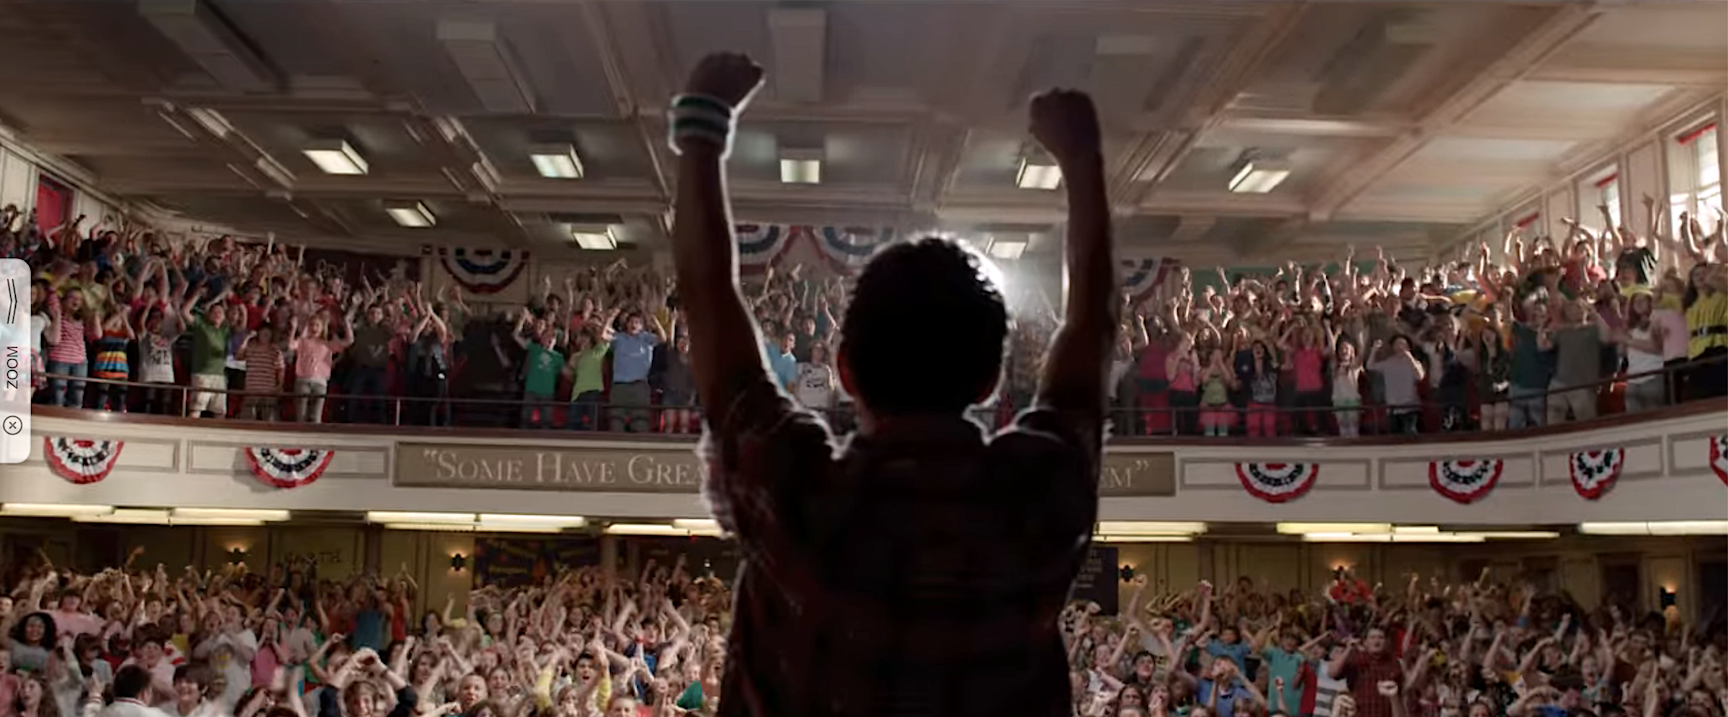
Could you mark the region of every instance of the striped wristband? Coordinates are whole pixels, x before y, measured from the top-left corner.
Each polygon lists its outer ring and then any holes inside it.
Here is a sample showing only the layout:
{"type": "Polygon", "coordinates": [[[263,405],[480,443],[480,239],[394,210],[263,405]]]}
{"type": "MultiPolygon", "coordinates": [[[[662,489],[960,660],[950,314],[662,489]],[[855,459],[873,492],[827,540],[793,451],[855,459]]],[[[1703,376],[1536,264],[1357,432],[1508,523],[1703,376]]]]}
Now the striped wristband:
{"type": "Polygon", "coordinates": [[[689,142],[701,142],[718,146],[724,155],[730,151],[733,132],[733,112],[731,106],[719,99],[703,95],[679,95],[674,98],[668,113],[669,143],[674,152],[682,153],[682,145],[689,142]]]}

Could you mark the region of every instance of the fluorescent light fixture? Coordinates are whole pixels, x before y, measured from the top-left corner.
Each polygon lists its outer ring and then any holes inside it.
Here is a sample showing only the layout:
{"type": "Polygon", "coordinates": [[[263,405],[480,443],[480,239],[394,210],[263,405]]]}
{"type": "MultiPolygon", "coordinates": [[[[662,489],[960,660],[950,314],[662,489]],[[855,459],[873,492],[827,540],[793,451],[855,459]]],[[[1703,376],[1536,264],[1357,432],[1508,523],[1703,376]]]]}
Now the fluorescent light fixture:
{"type": "Polygon", "coordinates": [[[530,146],[530,157],[536,169],[542,177],[550,179],[580,179],[585,172],[573,146],[566,144],[542,144],[530,146]]]}
{"type": "Polygon", "coordinates": [[[187,518],[169,517],[168,524],[174,526],[262,526],[266,525],[266,521],[253,519],[220,518],[187,518]]]}
{"type": "Polygon", "coordinates": [[[115,510],[114,506],[103,505],[55,504],[7,503],[0,509],[0,515],[22,517],[58,517],[65,518],[108,514],[115,510]]]}
{"type": "Polygon", "coordinates": [[[206,130],[216,137],[225,138],[231,130],[231,126],[220,113],[215,110],[206,108],[189,108],[185,112],[206,130]]]}
{"type": "Polygon", "coordinates": [[[1394,534],[1437,534],[1441,531],[1438,526],[1394,526],[1393,531],[1394,534]]]}
{"type": "Polygon", "coordinates": [[[325,173],[336,175],[364,175],[368,173],[369,167],[363,157],[345,140],[331,139],[310,141],[303,151],[307,158],[325,173]]]}
{"type": "Polygon", "coordinates": [[[1477,543],[1486,541],[1485,537],[1476,534],[1458,533],[1419,534],[1393,534],[1391,542],[1398,543],[1477,543]]]}
{"type": "Polygon", "coordinates": [[[1183,535],[1098,535],[1093,538],[1094,542],[1107,543],[1143,543],[1166,542],[1192,542],[1194,537],[1183,535]]]}
{"type": "Polygon", "coordinates": [[[1018,240],[1003,240],[991,239],[988,254],[993,258],[1007,260],[1018,259],[1024,252],[1027,246],[1027,242],[1018,240]]]}
{"type": "Polygon", "coordinates": [[[1023,158],[1016,177],[1016,184],[1020,189],[1053,190],[1059,187],[1062,180],[1062,174],[1060,168],[1054,163],[1041,160],[1036,162],[1031,159],[1023,158]]]}
{"type": "Polygon", "coordinates": [[[674,526],[682,529],[696,531],[718,531],[720,527],[717,520],[709,519],[676,519],[672,522],[674,526]]]}
{"type": "Polygon", "coordinates": [[[416,522],[387,522],[382,524],[385,529],[396,530],[409,530],[455,532],[474,532],[476,527],[472,524],[456,524],[416,522]]]}
{"type": "Polygon", "coordinates": [[[1310,542],[1391,542],[1392,535],[1388,534],[1363,534],[1347,532],[1327,531],[1318,531],[1301,534],[1303,539],[1310,542]]]}
{"type": "Polygon", "coordinates": [[[1309,542],[1351,542],[1374,543],[1475,543],[1484,542],[1485,538],[1479,535],[1450,533],[1361,533],[1327,532],[1304,533],[1303,540],[1309,542]]]}
{"type": "Polygon", "coordinates": [[[368,511],[365,517],[368,523],[425,523],[469,525],[473,524],[477,518],[474,513],[412,512],[388,511],[368,511]]]}
{"type": "Polygon", "coordinates": [[[1291,173],[1291,167],[1286,163],[1261,160],[1254,160],[1246,163],[1229,183],[1229,191],[1237,193],[1269,193],[1285,180],[1291,173]]]}
{"type": "Polygon", "coordinates": [[[1466,531],[1458,534],[1479,536],[1488,539],[1552,539],[1560,537],[1560,533],[1555,531],[1466,531]]]}
{"type": "Polygon", "coordinates": [[[1203,522],[1118,521],[1100,521],[1095,532],[1100,535],[1189,535],[1207,532],[1207,525],[1203,522]]]}
{"type": "Polygon", "coordinates": [[[782,183],[793,184],[820,184],[822,163],[825,158],[825,152],[819,148],[782,148],[779,153],[780,170],[782,183]]]}
{"type": "Polygon", "coordinates": [[[1307,523],[1292,522],[1276,524],[1276,533],[1288,535],[1301,535],[1315,533],[1338,533],[1353,534],[1376,533],[1392,533],[1393,526],[1388,523],[1307,523]]]}
{"type": "Polygon", "coordinates": [[[1578,527],[1579,533],[1591,535],[1641,535],[1664,536],[1703,535],[1728,535],[1728,521],[1655,521],[1653,522],[1609,522],[1581,523],[1578,527]]]}
{"type": "Polygon", "coordinates": [[[169,510],[118,508],[111,513],[100,515],[73,516],[72,520],[79,522],[106,523],[141,524],[170,525],[171,521],[169,510]]]}
{"type": "Polygon", "coordinates": [[[571,235],[578,247],[584,250],[607,251],[616,249],[617,241],[615,229],[609,225],[570,225],[571,235]]]}
{"type": "Polygon", "coordinates": [[[480,514],[478,519],[480,527],[487,530],[496,530],[512,527],[561,529],[582,527],[586,522],[584,518],[579,516],[567,516],[520,514],[480,514]]]}
{"type": "Polygon", "coordinates": [[[604,533],[615,535],[666,536],[684,537],[689,535],[691,531],[668,524],[635,524],[621,523],[607,526],[604,533]]]}
{"type": "Polygon", "coordinates": [[[436,222],[435,218],[428,208],[421,202],[408,202],[406,203],[391,203],[386,205],[385,210],[401,227],[416,228],[425,228],[434,226],[436,222]]]}
{"type": "Polygon", "coordinates": [[[174,508],[170,514],[176,524],[189,520],[241,520],[263,522],[276,522],[290,520],[290,510],[250,509],[187,508],[174,508]]]}

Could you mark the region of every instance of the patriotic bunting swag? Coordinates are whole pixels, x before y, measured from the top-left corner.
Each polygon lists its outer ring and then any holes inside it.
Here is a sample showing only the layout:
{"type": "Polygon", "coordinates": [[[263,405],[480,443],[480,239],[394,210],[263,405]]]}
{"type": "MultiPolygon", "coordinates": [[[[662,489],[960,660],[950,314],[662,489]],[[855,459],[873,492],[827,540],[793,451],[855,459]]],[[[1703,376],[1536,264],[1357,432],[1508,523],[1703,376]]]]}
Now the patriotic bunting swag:
{"type": "Polygon", "coordinates": [[[276,488],[290,489],[314,483],[325,471],[332,459],[335,451],[326,449],[283,448],[250,446],[243,449],[248,465],[256,477],[262,482],[276,488]]]}
{"type": "Polygon", "coordinates": [[[1614,449],[1576,452],[1569,455],[1568,469],[1573,487],[1580,496],[1588,500],[1597,500],[1612,487],[1622,471],[1625,460],[1625,451],[1621,448],[1614,449]]]}
{"type": "Polygon", "coordinates": [[[527,265],[528,253],[519,250],[459,249],[439,249],[440,263],[453,280],[466,290],[477,294],[492,294],[501,291],[513,283],[527,265]]]}
{"type": "Polygon", "coordinates": [[[884,228],[877,230],[861,228],[820,227],[815,230],[816,243],[823,257],[834,270],[843,274],[855,273],[865,264],[878,248],[893,241],[896,236],[892,229],[884,228]]]}
{"type": "Polygon", "coordinates": [[[763,225],[744,224],[735,226],[735,239],[737,243],[741,270],[748,272],[764,272],[789,247],[791,234],[790,227],[779,225],[763,225]]]}
{"type": "Polygon", "coordinates": [[[752,273],[762,272],[780,260],[796,243],[811,242],[816,252],[833,271],[843,274],[856,273],[878,248],[894,241],[898,236],[892,228],[842,227],[828,226],[739,224],[733,228],[738,249],[741,270],[752,273]]]}
{"type": "Polygon", "coordinates": [[[1709,456],[1711,468],[1724,483],[1728,485],[1728,435],[1710,436],[1709,442],[1710,450],[1709,456]]]}
{"type": "Polygon", "coordinates": [[[1122,261],[1121,274],[1122,287],[1134,304],[1141,304],[1153,296],[1175,272],[1180,264],[1174,259],[1147,258],[1148,259],[1126,260],[1122,261]]]}
{"type": "Polygon", "coordinates": [[[1467,504],[1483,498],[1496,484],[1503,470],[1503,461],[1499,459],[1485,460],[1462,460],[1432,461],[1429,468],[1430,484],[1436,492],[1456,502],[1467,504]]]}
{"type": "Polygon", "coordinates": [[[1318,470],[1317,464],[1307,463],[1235,463],[1235,470],[1243,486],[1250,494],[1267,502],[1280,503],[1295,500],[1305,494],[1314,484],[1318,470]]]}
{"type": "Polygon", "coordinates": [[[123,441],[79,439],[49,436],[44,438],[47,465],[57,475],[75,484],[88,484],[103,480],[112,470],[123,447],[123,441]]]}

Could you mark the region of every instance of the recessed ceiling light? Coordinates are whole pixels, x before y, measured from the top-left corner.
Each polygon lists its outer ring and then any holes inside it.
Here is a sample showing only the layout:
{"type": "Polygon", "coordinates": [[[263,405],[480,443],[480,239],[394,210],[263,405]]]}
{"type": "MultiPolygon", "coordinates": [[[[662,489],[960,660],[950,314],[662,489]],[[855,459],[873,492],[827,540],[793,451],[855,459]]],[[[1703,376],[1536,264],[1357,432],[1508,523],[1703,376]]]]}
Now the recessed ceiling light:
{"type": "Polygon", "coordinates": [[[572,237],[578,247],[585,250],[604,251],[617,249],[617,240],[615,228],[610,225],[570,225],[569,229],[572,237]]]}
{"type": "Polygon", "coordinates": [[[538,144],[530,147],[530,157],[540,176],[550,179],[577,179],[582,177],[584,173],[583,166],[573,146],[568,144],[538,144]]]}
{"type": "Polygon", "coordinates": [[[1728,534],[1728,521],[1653,521],[1651,522],[1604,522],[1582,523],[1578,526],[1578,531],[1583,534],[1596,535],[1641,535],[1664,536],[1691,535],[1721,535],[1728,534]]]}
{"type": "Polygon", "coordinates": [[[364,158],[345,140],[332,139],[330,140],[318,140],[308,143],[303,152],[318,168],[328,174],[341,175],[366,175],[369,168],[364,158]]]}
{"type": "Polygon", "coordinates": [[[671,536],[686,536],[690,534],[690,530],[666,524],[634,524],[620,523],[610,525],[605,528],[604,533],[614,535],[648,535],[671,536]]]}
{"type": "Polygon", "coordinates": [[[257,509],[193,508],[174,508],[171,515],[176,523],[186,520],[242,520],[275,522],[290,520],[291,512],[287,510],[257,509]]]}
{"type": "Polygon", "coordinates": [[[72,520],[79,522],[170,525],[171,521],[169,511],[164,509],[145,509],[117,508],[111,513],[100,515],[89,515],[73,516],[72,520]]]}
{"type": "Polygon", "coordinates": [[[1267,193],[1272,191],[1290,175],[1292,170],[1287,163],[1262,160],[1254,160],[1246,163],[1230,182],[1229,191],[1237,193],[1267,193]]]}
{"type": "Polygon", "coordinates": [[[368,523],[427,523],[469,525],[474,523],[477,516],[471,513],[415,512],[387,511],[368,511],[365,517],[368,523]]]}
{"type": "Polygon", "coordinates": [[[1041,160],[1036,161],[1023,157],[1016,179],[1017,186],[1022,189],[1051,190],[1057,189],[1062,180],[1061,168],[1052,162],[1041,160]]]}
{"type": "Polygon", "coordinates": [[[213,135],[217,137],[226,137],[231,127],[224,117],[216,110],[205,108],[189,108],[186,113],[213,135]]]}
{"type": "Polygon", "coordinates": [[[1311,523],[1288,522],[1276,524],[1276,533],[1289,535],[1293,534],[1297,535],[1313,533],[1391,533],[1394,527],[1387,523],[1311,523]]]}
{"type": "Polygon", "coordinates": [[[824,152],[820,149],[808,149],[782,148],[779,155],[781,178],[782,183],[809,184],[819,184],[821,180],[821,171],[824,152]]]}
{"type": "Polygon", "coordinates": [[[99,515],[107,514],[114,511],[114,506],[104,505],[7,503],[5,503],[0,509],[0,515],[23,517],[65,517],[99,515]]]}
{"type": "Polygon", "coordinates": [[[1026,241],[1010,240],[992,240],[989,249],[989,254],[992,258],[1007,260],[1018,259],[1024,252],[1027,245],[1026,241]]]}
{"type": "Polygon", "coordinates": [[[1100,521],[1095,532],[1100,535],[1153,535],[1194,534],[1207,532],[1207,525],[1203,522],[1125,521],[1100,521]]]}
{"type": "Polygon", "coordinates": [[[416,228],[425,228],[434,226],[436,222],[434,215],[422,202],[407,202],[405,203],[391,203],[386,205],[386,211],[401,227],[416,228]]]}

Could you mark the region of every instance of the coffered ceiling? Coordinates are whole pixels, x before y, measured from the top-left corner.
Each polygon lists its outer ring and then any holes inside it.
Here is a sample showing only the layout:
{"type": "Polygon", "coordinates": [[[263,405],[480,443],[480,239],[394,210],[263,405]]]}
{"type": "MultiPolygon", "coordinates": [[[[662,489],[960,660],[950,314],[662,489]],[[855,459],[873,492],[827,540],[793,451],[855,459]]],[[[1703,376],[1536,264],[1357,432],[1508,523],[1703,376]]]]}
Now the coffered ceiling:
{"type": "Polygon", "coordinates": [[[613,224],[626,247],[662,243],[675,163],[663,144],[665,103],[698,57],[718,49],[748,51],[769,69],[770,83],[743,121],[730,167],[739,220],[878,226],[1030,235],[1035,253],[1061,217],[1060,192],[1017,187],[1023,160],[1039,161],[1024,130],[1024,98],[1046,86],[1089,89],[1100,104],[1118,233],[1127,253],[1177,255],[1198,263],[1335,256],[1342,243],[1378,244],[1416,256],[1448,241],[1507,197],[1728,86],[1728,2],[1336,2],[1104,0],[769,3],[728,1],[444,0],[13,0],[0,13],[1,121],[38,149],[73,161],[107,191],[161,211],[244,230],[363,246],[504,245],[573,252],[569,224],[613,224]],[[326,175],[303,151],[327,141],[345,142],[366,166],[364,175],[326,175]],[[577,179],[543,178],[530,155],[549,145],[572,147],[583,171],[577,179]],[[1265,194],[1229,191],[1248,162],[1289,175],[1265,194]],[[783,184],[781,163],[787,156],[820,158],[820,183],[783,184]],[[384,208],[418,201],[436,218],[431,228],[400,228],[384,208]]]}

